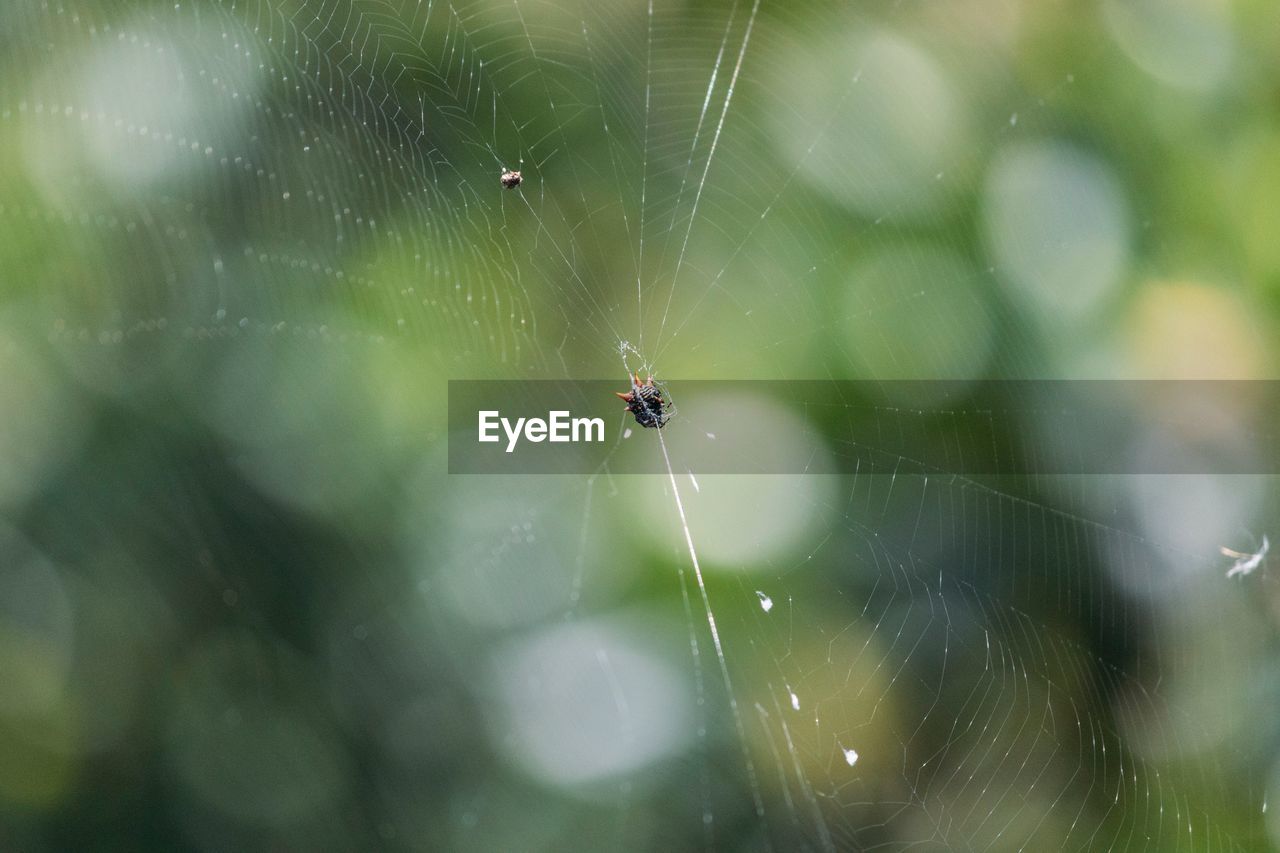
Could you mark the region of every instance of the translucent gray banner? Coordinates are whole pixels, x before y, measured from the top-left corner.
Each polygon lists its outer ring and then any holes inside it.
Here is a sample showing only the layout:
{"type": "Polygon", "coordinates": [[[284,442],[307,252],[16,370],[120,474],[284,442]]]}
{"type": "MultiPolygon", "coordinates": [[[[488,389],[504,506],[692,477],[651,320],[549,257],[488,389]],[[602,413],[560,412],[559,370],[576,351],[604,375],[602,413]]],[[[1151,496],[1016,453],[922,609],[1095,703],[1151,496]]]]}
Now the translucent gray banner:
{"type": "Polygon", "coordinates": [[[613,475],[666,473],[662,441],[675,470],[696,474],[903,473],[974,475],[1126,474],[1280,474],[1275,425],[1280,411],[1280,381],[834,381],[674,380],[658,383],[661,403],[645,390],[641,404],[661,407],[665,428],[646,427],[618,395],[634,393],[627,380],[545,381],[450,380],[449,385],[449,471],[460,474],[581,474],[609,470],[613,475]]]}

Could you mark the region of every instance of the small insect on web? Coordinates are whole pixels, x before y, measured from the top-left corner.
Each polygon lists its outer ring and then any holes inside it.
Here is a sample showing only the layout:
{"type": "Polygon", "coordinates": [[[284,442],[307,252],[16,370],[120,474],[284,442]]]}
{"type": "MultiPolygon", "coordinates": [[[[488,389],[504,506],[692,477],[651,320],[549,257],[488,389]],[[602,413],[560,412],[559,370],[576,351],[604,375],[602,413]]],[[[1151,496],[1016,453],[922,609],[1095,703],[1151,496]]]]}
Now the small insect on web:
{"type": "Polygon", "coordinates": [[[646,428],[661,428],[665,426],[672,413],[661,391],[655,384],[652,375],[642,384],[638,373],[633,373],[631,389],[628,393],[614,392],[618,397],[628,404],[626,409],[633,414],[638,424],[646,428]]]}
{"type": "MultiPolygon", "coordinates": [[[[488,151],[500,168],[500,182],[502,187],[509,190],[519,187],[523,181],[522,170],[524,160],[521,156],[517,169],[512,169],[507,166],[492,145],[487,145],[488,151]]],[[[495,133],[496,131],[496,102],[495,104],[495,133]]]]}
{"type": "Polygon", "coordinates": [[[1226,547],[1219,548],[1221,554],[1234,560],[1235,562],[1226,574],[1227,578],[1249,575],[1265,561],[1269,551],[1269,540],[1265,534],[1262,538],[1261,548],[1257,552],[1251,553],[1240,552],[1226,547]]]}

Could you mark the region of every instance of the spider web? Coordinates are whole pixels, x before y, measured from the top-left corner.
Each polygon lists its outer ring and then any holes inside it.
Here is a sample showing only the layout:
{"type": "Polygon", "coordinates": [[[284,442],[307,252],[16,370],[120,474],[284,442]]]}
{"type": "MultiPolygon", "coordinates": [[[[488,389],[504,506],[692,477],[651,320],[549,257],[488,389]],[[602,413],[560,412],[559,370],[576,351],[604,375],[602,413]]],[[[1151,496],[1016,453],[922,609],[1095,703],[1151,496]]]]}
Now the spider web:
{"type": "MultiPolygon", "coordinates": [[[[90,429],[84,410],[100,405],[139,437],[105,445],[66,439],[91,465],[59,487],[76,494],[101,473],[152,472],[164,486],[124,489],[162,521],[146,538],[151,554],[198,554],[198,603],[184,602],[162,574],[118,572],[129,608],[156,595],[185,629],[150,627],[138,643],[153,650],[178,636],[177,680],[129,672],[170,692],[158,745],[139,747],[147,773],[179,783],[166,796],[174,834],[202,847],[278,831],[296,844],[487,849],[1243,849],[1263,847],[1273,750],[1270,580],[1264,571],[1227,582],[1220,545],[1253,550],[1276,506],[1265,478],[1047,477],[992,479],[882,468],[839,477],[819,458],[805,476],[696,478],[660,432],[617,426],[616,445],[663,455],[667,477],[466,478],[443,475],[445,378],[592,378],[653,373],[679,400],[679,378],[885,379],[886,411],[924,419],[932,403],[896,398],[895,378],[1038,377],[1095,366],[1078,348],[1045,357],[1040,312],[1089,313],[1069,302],[1002,308],[1008,271],[974,255],[972,209],[993,157],[1088,183],[1110,226],[1112,183],[1058,131],[1107,67],[1102,47],[1012,71],[1012,11],[978,3],[991,27],[973,27],[969,7],[740,2],[707,5],[355,0],[20,2],[0,13],[5,52],[0,127],[12,163],[0,180],[1,263],[27,275],[6,285],[4,339],[30,356],[58,406],[40,404],[90,429]],[[266,773],[233,719],[298,759],[281,777],[266,773]],[[523,171],[518,190],[499,187],[504,167],[523,171]]],[[[59,561],[58,584],[86,572],[112,534],[76,515],[86,545],[61,547],[53,509],[31,497],[26,536],[59,561]]],[[[798,416],[727,396],[782,454],[798,416]]],[[[684,402],[667,431],[701,429],[696,404],[684,402]]],[[[116,720],[107,744],[131,743],[116,720]]]]}

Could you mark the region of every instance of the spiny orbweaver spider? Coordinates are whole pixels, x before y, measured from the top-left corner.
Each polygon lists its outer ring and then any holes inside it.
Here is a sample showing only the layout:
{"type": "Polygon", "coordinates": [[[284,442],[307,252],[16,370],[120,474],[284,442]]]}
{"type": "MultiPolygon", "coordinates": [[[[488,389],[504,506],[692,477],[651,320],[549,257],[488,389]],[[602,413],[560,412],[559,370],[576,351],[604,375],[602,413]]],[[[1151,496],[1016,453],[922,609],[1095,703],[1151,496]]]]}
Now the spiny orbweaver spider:
{"type": "Polygon", "coordinates": [[[642,384],[637,373],[632,376],[631,390],[627,393],[615,392],[618,397],[627,403],[626,410],[632,413],[640,426],[647,428],[662,428],[667,422],[671,413],[661,391],[655,384],[652,375],[642,384]]]}

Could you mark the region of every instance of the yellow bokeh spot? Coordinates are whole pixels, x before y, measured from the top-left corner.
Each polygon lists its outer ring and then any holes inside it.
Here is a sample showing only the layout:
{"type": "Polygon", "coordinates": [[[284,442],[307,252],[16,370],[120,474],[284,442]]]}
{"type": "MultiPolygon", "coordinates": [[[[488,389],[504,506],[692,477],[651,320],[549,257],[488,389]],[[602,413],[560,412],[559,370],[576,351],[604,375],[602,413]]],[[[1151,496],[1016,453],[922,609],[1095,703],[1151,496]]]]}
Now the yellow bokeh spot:
{"type": "Polygon", "coordinates": [[[1262,329],[1244,302],[1232,291],[1191,282],[1151,282],[1145,286],[1133,307],[1127,326],[1133,364],[1138,377],[1154,379],[1248,379],[1265,378],[1266,353],[1262,329]]]}

